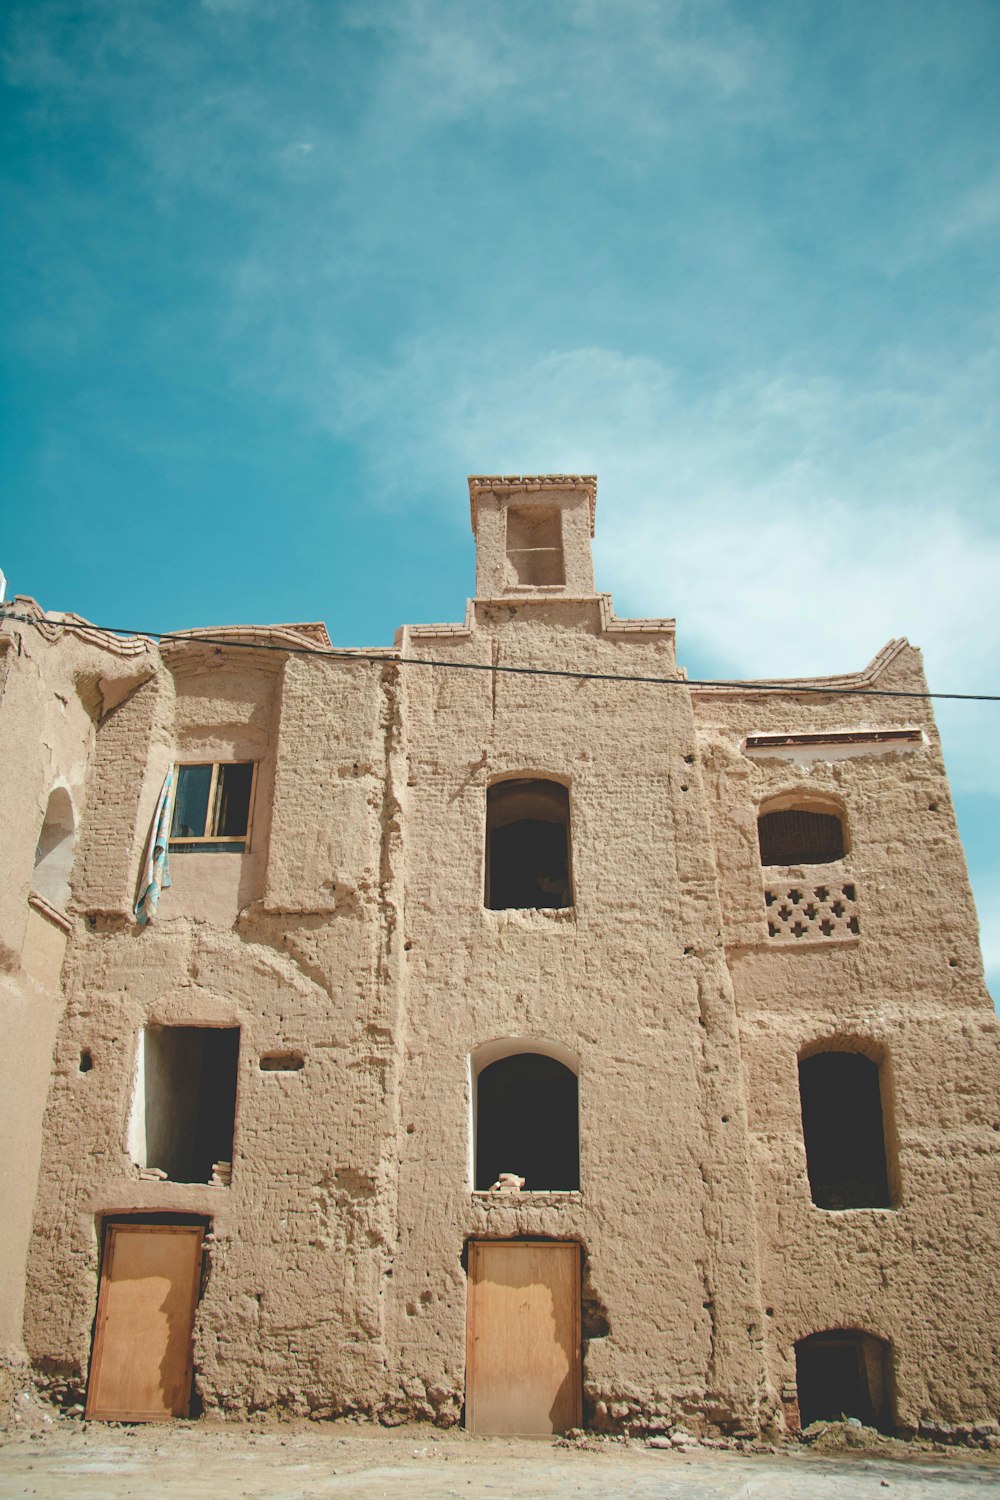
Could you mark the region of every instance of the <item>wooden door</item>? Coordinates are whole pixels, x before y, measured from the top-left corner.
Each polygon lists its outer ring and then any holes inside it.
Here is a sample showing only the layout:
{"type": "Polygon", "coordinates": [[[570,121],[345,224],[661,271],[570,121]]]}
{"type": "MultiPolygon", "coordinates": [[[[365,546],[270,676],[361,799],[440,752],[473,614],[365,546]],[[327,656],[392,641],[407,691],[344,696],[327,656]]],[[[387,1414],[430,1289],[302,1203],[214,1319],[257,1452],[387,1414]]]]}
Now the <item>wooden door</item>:
{"type": "Polygon", "coordinates": [[[192,1370],[192,1328],[200,1281],[203,1227],[188,1225],[114,1224],[107,1229],[85,1415],[92,1420],[154,1421],[189,1415],[192,1370]]]}
{"type": "Polygon", "coordinates": [[[466,1427],[477,1434],[555,1434],[580,1425],[582,1396],[580,1316],[580,1249],[574,1242],[475,1241],[470,1244],[467,1335],[466,1427]]]}

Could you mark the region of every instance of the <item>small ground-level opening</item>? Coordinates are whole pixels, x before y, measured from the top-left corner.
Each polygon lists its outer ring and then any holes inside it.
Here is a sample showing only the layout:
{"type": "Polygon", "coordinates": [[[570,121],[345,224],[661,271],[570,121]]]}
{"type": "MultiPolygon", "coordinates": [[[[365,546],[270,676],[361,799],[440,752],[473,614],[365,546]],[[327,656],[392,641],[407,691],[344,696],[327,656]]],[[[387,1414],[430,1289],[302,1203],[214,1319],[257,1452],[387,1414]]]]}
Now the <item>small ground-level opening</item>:
{"type": "Polygon", "coordinates": [[[828,1050],[799,1059],[799,1080],[803,1135],[812,1200],[820,1208],[835,1210],[891,1206],[879,1064],[857,1051],[828,1050]]]}
{"type": "Polygon", "coordinates": [[[582,1420],[581,1304],[581,1248],[578,1243],[538,1240],[473,1241],[469,1245],[465,1426],[473,1433],[500,1435],[547,1435],[578,1427],[582,1420]]]}
{"type": "Polygon", "coordinates": [[[85,1411],[89,1420],[143,1422],[190,1416],[193,1390],[193,1323],[202,1283],[203,1241],[209,1221],[192,1216],[143,1215],[106,1221],[97,1309],[85,1411]]]}
{"type": "Polygon", "coordinates": [[[492,910],[519,909],[562,909],[573,905],[570,864],[570,827],[569,790],[564,784],[547,779],[513,778],[499,782],[487,788],[486,863],[485,905],[492,910]]]}
{"type": "Polygon", "coordinates": [[[578,1078],[571,1068],[551,1056],[533,1051],[520,1051],[484,1066],[475,1078],[475,1190],[488,1191],[504,1172],[523,1177],[526,1191],[578,1191],[580,1186],[578,1078]]]}
{"type": "Polygon", "coordinates": [[[217,1167],[217,1177],[227,1181],[233,1150],[240,1031],[239,1027],[183,1026],[148,1026],[140,1035],[135,1093],[128,1143],[133,1160],[141,1167],[159,1169],[171,1180],[185,1182],[210,1182],[217,1167]]]}
{"type": "Polygon", "coordinates": [[[891,1369],[891,1349],[887,1342],[864,1331],[839,1329],[813,1334],[797,1342],[795,1347],[799,1412],[803,1428],[814,1421],[853,1417],[868,1425],[888,1431],[892,1428],[891,1369]]]}

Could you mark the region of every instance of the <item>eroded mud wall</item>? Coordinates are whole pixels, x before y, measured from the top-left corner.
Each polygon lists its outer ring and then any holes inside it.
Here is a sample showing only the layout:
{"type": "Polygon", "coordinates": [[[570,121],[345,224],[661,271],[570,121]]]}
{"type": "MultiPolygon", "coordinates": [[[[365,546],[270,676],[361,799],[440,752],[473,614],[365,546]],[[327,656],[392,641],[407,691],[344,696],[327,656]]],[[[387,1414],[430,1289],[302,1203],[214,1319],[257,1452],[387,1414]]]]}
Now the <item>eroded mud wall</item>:
{"type": "MultiPolygon", "coordinates": [[[[1000,1139],[1000,1036],[993,1006],[983,984],[975,914],[932,714],[920,698],[754,695],[748,690],[699,694],[696,710],[745,1064],[758,1193],[762,1274],[770,1376],[794,1409],[795,1341],[828,1328],[863,1329],[890,1344],[896,1418],[902,1425],[992,1417],[1000,1406],[995,1354],[997,1333],[992,1271],[997,1262],[996,1172],[1000,1139]],[[861,1051],[880,1064],[892,1206],[829,1211],[811,1201],[798,1086],[798,1058],[816,1049],[861,1051]],[[848,848],[833,864],[761,869],[756,813],[776,800],[842,810],[848,848]],[[802,905],[848,887],[859,932],[838,928],[827,937],[809,921],[800,937],[773,910],[797,891],[802,905]],[[843,734],[869,734],[867,743],[804,743],[747,751],[746,736],[843,734]],[[876,732],[919,729],[916,739],[876,740],[876,732]]],[[[924,688],[918,652],[900,642],[873,685],[920,693],[924,688]]]]}
{"type": "MultiPolygon", "coordinates": [[[[544,1236],[577,1240],[585,1249],[589,1322],[584,1373],[588,1420],[610,1426],[671,1411],[696,1410],[726,1422],[753,1423],[766,1395],[743,1087],[731,986],[720,943],[720,918],[695,733],[687,691],[470,672],[410,669],[407,842],[407,1023],[401,1106],[405,1144],[400,1176],[400,1249],[396,1267],[393,1334],[400,1367],[432,1389],[462,1390],[465,1356],[465,1243],[469,1237],[544,1236]],[[579,1073],[580,1193],[525,1193],[515,1200],[473,1192],[471,1138],[477,1050],[504,1041],[514,1049],[566,1049],[579,1073]],[[573,905],[561,910],[487,910],[483,904],[487,788],[497,777],[547,776],[569,786],[573,905]]],[[[624,640],[608,633],[599,600],[478,606],[472,633],[462,640],[404,636],[403,651],[476,662],[663,675],[674,669],[672,630],[660,621],[624,640]]]]}
{"type": "Polygon", "coordinates": [[[31,1264],[27,1342],[36,1361],[85,1374],[96,1295],[100,1228],[106,1217],[133,1212],[202,1216],[210,1221],[207,1279],[194,1330],[197,1385],[205,1407],[242,1412],[260,1407],[326,1414],[354,1403],[370,1407],[385,1388],[384,1321],[394,1242],[397,993],[394,941],[398,831],[388,770],[398,719],[394,668],[267,658],[263,668],[247,652],[207,653],[185,647],[131,705],[127,753],[99,736],[94,803],[79,853],[90,907],[73,938],[66,973],[66,1014],[57,1045],[31,1264]],[[148,1024],[241,1028],[231,1186],[143,1179],[128,1150],[138,1035],[148,1024]],[[142,842],[165,765],[175,755],[192,760],[258,760],[258,797],[247,855],[184,853],[171,859],[173,886],[162,895],[158,919],[142,931],[129,916],[138,868],[130,854],[142,842]]]}

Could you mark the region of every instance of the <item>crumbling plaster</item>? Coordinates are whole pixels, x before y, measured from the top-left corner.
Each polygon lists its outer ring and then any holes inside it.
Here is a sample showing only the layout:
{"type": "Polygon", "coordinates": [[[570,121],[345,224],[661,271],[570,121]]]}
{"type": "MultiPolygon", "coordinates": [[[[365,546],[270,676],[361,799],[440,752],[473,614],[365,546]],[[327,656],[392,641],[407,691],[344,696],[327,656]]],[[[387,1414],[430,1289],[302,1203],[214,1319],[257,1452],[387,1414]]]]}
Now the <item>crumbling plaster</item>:
{"type": "MultiPolygon", "coordinates": [[[[32,1044],[43,1055],[59,1022],[43,1129],[40,1078],[30,1085],[42,1150],[24,1332],[37,1363],[85,1379],[97,1286],[101,1223],[135,1211],[197,1215],[211,1222],[208,1272],[195,1326],[196,1384],[206,1409],[460,1420],[465,1381],[466,1247],[470,1238],[543,1236],[583,1246],[586,1416],[594,1426],[641,1428],[675,1415],[749,1432],[791,1413],[795,1340],[828,1327],[862,1327],[892,1343],[899,1422],[997,1414],[996,1315],[984,1269],[996,1261],[998,1031],[982,978],[971,895],[927,700],[815,694],[808,686],[693,688],[677,668],[672,620],[618,621],[591,573],[592,480],[474,481],[479,590],[461,625],[403,627],[392,650],[325,657],[317,626],[231,629],[132,652],[128,692],[92,688],[99,718],[82,723],[81,826],[62,990],[32,1044]],[[144,1181],[126,1149],[138,1037],[150,1023],[241,1027],[232,1186],[144,1181]],[[579,1070],[581,1191],[501,1197],[471,1191],[472,1059],[485,1044],[530,1050],[539,1042],[572,1053],[579,1070]],[[801,1132],[796,1066],[802,1051],[832,1041],[880,1059],[896,1207],[833,1213],[811,1204],[801,1132]],[[175,759],[258,761],[257,799],[247,855],[179,854],[155,923],[139,930],[131,916],[142,853],[166,767],[175,759]],[[573,906],[553,911],[484,908],[486,787],[497,778],[533,774],[569,788],[573,906]],[[791,793],[844,807],[850,848],[836,866],[762,872],[755,819],[762,802],[791,793]],[[506,588],[503,506],[513,499],[561,508],[566,585],[533,593],[506,588]],[[860,933],[800,941],[768,936],[765,885],[835,879],[856,885],[860,933]],[[919,741],[850,752],[748,753],[746,735],[871,729],[919,726],[919,741]],[[519,676],[503,668],[534,668],[668,679],[666,684],[519,676]],[[299,1071],[261,1071],[262,1054],[301,1053],[299,1071]]],[[[17,716],[79,672],[74,652],[105,650],[92,684],[117,682],[113,643],[98,647],[80,624],[53,637],[44,673],[17,667],[17,716]]],[[[826,684],[924,691],[918,652],[896,641],[864,673],[826,684]]],[[[4,919],[15,934],[22,910],[8,892],[4,919]]]]}
{"type": "MultiPolygon", "coordinates": [[[[793,1341],[824,1327],[860,1327],[886,1338],[893,1345],[896,1407],[901,1421],[916,1426],[922,1417],[981,1419],[994,1412],[995,1327],[983,1313],[982,1269],[996,1262],[996,1217],[986,1207],[995,1196],[1000,1086],[997,1022],[983,984],[976,919],[930,703],[922,697],[843,699],[810,694],[755,695],[749,688],[695,692],[694,703],[711,802],[712,828],[746,1072],[759,1207],[758,1229],[764,1301],[773,1305],[768,1345],[773,1384],[794,1382],[793,1341]],[[807,1183],[797,1087],[797,1059],[820,1042],[862,1048],[881,1058],[891,1166],[899,1186],[897,1207],[829,1213],[812,1205],[807,1183]],[[837,800],[843,806],[851,844],[837,865],[760,872],[755,813],[762,802],[792,790],[837,800]],[[762,892],[765,877],[800,886],[829,881],[838,875],[856,884],[861,932],[856,938],[789,945],[768,940],[762,892]],[[829,759],[821,747],[754,759],[740,748],[748,733],[878,729],[902,724],[922,729],[921,742],[829,759]]],[[[918,651],[898,642],[876,678],[878,689],[926,692],[918,651]]]]}
{"type": "Polygon", "coordinates": [[[86,816],[96,725],[104,709],[105,693],[128,692],[153,671],[153,655],[148,642],[122,647],[49,621],[32,598],[18,597],[12,608],[37,623],[0,622],[0,702],[8,751],[0,784],[0,830],[4,855],[4,879],[0,884],[0,1017],[9,1065],[0,1095],[0,1133],[5,1143],[5,1170],[0,1179],[0,1217],[5,1227],[0,1256],[0,1358],[16,1357],[20,1350],[25,1267],[41,1149],[41,1127],[52,1053],[62,1005],[58,983],[75,892],[63,912],[30,898],[36,847],[53,788],[63,787],[71,799],[78,832],[86,816]]]}

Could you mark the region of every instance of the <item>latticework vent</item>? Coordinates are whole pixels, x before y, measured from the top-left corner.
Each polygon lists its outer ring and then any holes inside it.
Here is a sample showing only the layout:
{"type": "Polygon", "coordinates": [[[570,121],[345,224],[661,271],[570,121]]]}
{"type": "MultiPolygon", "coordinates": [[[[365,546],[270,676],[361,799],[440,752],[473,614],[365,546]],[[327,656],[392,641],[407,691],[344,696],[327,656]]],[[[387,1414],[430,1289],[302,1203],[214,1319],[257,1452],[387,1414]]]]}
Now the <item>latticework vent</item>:
{"type": "Polygon", "coordinates": [[[768,885],[764,892],[769,938],[781,941],[817,940],[856,936],[860,933],[856,886],[852,883],[811,887],[800,882],[783,885],[768,885]]]}

